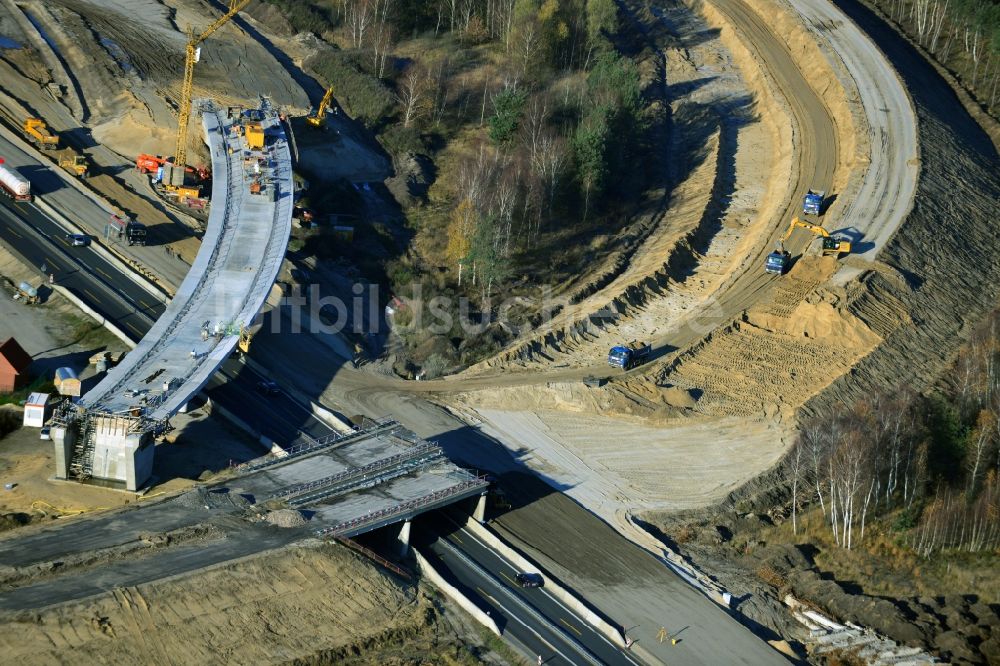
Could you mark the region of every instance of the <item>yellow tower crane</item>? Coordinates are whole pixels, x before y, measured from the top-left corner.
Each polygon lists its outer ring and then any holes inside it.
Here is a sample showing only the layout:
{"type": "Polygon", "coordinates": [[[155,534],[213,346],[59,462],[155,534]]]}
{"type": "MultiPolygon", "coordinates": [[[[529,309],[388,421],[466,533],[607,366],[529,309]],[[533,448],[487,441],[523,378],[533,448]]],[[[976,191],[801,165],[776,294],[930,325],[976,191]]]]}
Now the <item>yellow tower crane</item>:
{"type": "Polygon", "coordinates": [[[318,128],[322,127],[325,123],[327,111],[332,99],[334,90],[333,86],[330,86],[325,93],[320,103],[318,108],[314,114],[310,114],[306,119],[309,125],[318,128]]]}
{"type": "Polygon", "coordinates": [[[188,39],[185,51],[185,71],[182,85],[174,163],[180,168],[186,165],[187,130],[190,117],[194,67],[199,58],[199,52],[198,45],[210,36],[249,4],[250,0],[229,0],[229,9],[227,13],[216,20],[199,35],[195,36],[192,28],[188,27],[188,39]]]}

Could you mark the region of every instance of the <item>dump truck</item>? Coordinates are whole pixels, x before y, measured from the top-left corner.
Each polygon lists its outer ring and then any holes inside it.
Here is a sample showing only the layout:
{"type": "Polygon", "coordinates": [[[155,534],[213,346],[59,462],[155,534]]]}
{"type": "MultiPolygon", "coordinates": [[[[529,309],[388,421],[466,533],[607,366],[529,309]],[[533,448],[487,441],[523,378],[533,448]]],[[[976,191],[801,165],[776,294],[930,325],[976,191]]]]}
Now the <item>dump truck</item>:
{"type": "Polygon", "coordinates": [[[804,197],[803,206],[803,214],[821,215],[823,204],[825,200],[825,191],[809,189],[804,197]]]}
{"type": "Polygon", "coordinates": [[[765,262],[765,272],[772,274],[781,275],[786,271],[791,259],[791,254],[782,247],[778,247],[776,250],[768,255],[765,262]]]}
{"type": "Polygon", "coordinates": [[[790,263],[791,257],[790,253],[784,249],[784,244],[796,228],[802,228],[816,235],[822,243],[820,253],[824,256],[831,256],[838,257],[843,254],[851,254],[852,245],[850,241],[834,237],[821,226],[805,222],[796,217],[790,222],[787,232],[777,244],[777,249],[768,255],[765,262],[765,272],[779,275],[784,273],[790,263]]]}
{"type": "Polygon", "coordinates": [[[25,138],[39,148],[45,150],[58,149],[59,137],[51,132],[50,132],[44,120],[37,118],[28,118],[23,123],[22,130],[25,138]]]}
{"type": "Polygon", "coordinates": [[[633,368],[645,362],[649,357],[651,353],[651,347],[648,343],[633,341],[626,344],[613,347],[608,354],[608,364],[613,367],[617,367],[626,370],[633,368]]]}
{"type": "Polygon", "coordinates": [[[86,178],[88,174],[89,164],[86,156],[77,153],[72,149],[66,149],[60,152],[58,159],[59,166],[81,178],[86,178]]]}
{"type": "Polygon", "coordinates": [[[18,201],[31,201],[30,186],[30,182],[12,169],[5,167],[3,158],[0,158],[0,191],[18,201]]]}
{"type": "Polygon", "coordinates": [[[117,237],[117,240],[127,243],[129,246],[136,245],[145,246],[147,241],[147,229],[145,225],[134,221],[124,216],[111,215],[108,225],[108,232],[117,237]]]}

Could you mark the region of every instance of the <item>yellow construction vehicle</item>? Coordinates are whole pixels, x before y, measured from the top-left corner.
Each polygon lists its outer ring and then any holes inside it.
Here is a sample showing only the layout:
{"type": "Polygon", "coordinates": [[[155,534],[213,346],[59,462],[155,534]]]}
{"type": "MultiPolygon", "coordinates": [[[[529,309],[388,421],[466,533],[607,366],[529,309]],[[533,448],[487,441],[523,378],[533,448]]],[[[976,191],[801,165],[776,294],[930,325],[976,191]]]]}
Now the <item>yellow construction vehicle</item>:
{"type": "Polygon", "coordinates": [[[62,151],[58,157],[59,166],[81,178],[86,178],[88,174],[89,164],[86,156],[79,154],[74,150],[70,148],[62,151]]]}
{"type": "Polygon", "coordinates": [[[252,338],[252,334],[250,330],[241,324],[239,334],[238,347],[239,351],[246,355],[249,351],[250,345],[252,338]]]}
{"type": "Polygon", "coordinates": [[[806,222],[794,217],[791,222],[785,235],[778,241],[776,250],[767,256],[765,266],[765,272],[781,275],[785,272],[791,259],[791,254],[784,249],[784,244],[796,228],[802,228],[813,233],[822,240],[821,252],[823,256],[831,256],[838,257],[842,254],[849,254],[851,250],[851,243],[846,240],[833,238],[823,227],[806,222]]]}
{"type": "Polygon", "coordinates": [[[174,159],[174,164],[183,168],[186,164],[187,131],[191,112],[191,102],[193,83],[194,65],[198,62],[200,55],[199,44],[210,36],[249,4],[250,0],[229,0],[227,13],[215,21],[199,35],[195,36],[192,29],[188,27],[188,38],[185,50],[185,69],[182,85],[179,109],[178,129],[174,159]]]}
{"type": "Polygon", "coordinates": [[[50,132],[46,124],[42,119],[36,118],[27,118],[24,122],[22,129],[25,138],[38,147],[44,150],[57,149],[59,140],[58,136],[50,132]]]}
{"type": "Polygon", "coordinates": [[[796,217],[792,220],[786,233],[781,240],[782,243],[790,237],[795,228],[802,228],[813,233],[822,238],[822,256],[838,256],[842,254],[849,254],[851,250],[851,244],[849,241],[833,238],[823,227],[805,222],[796,217]]]}
{"type": "Polygon", "coordinates": [[[315,112],[307,116],[306,120],[309,125],[315,127],[320,128],[324,126],[326,119],[326,114],[332,100],[334,88],[331,85],[327,90],[322,99],[319,106],[315,112]]]}

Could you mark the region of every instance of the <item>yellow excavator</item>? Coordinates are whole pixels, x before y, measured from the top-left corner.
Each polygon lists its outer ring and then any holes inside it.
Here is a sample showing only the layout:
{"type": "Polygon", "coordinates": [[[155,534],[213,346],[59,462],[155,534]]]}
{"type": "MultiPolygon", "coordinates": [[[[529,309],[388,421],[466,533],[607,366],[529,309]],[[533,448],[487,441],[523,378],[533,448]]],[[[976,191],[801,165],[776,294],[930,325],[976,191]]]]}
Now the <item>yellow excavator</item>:
{"type": "Polygon", "coordinates": [[[791,256],[789,252],[784,249],[784,243],[791,235],[796,228],[803,228],[821,238],[822,244],[821,252],[823,256],[831,256],[838,257],[843,254],[849,254],[851,250],[851,243],[846,240],[833,238],[823,227],[806,222],[794,217],[791,222],[786,233],[778,242],[776,250],[767,256],[765,267],[766,272],[780,275],[784,273],[790,262],[791,256]]]}
{"type": "Polygon", "coordinates": [[[307,123],[312,127],[321,128],[324,126],[326,119],[326,114],[332,100],[334,88],[331,85],[326,91],[318,107],[315,112],[308,115],[306,119],[307,123]]]}

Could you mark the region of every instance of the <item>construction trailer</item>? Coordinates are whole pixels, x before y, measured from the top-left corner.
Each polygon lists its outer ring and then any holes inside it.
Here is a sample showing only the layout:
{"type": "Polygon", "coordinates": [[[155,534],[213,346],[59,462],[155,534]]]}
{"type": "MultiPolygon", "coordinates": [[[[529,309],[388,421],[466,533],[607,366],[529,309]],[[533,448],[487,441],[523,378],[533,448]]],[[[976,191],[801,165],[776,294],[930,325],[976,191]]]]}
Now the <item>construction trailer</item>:
{"type": "Polygon", "coordinates": [[[82,384],[76,373],[72,368],[66,367],[60,367],[55,370],[54,384],[60,395],[71,397],[81,397],[81,392],[82,384]]]}
{"type": "Polygon", "coordinates": [[[24,406],[23,426],[41,428],[50,417],[52,413],[53,404],[48,393],[33,392],[29,394],[24,406]]]}

